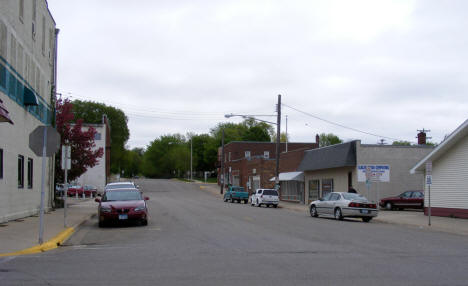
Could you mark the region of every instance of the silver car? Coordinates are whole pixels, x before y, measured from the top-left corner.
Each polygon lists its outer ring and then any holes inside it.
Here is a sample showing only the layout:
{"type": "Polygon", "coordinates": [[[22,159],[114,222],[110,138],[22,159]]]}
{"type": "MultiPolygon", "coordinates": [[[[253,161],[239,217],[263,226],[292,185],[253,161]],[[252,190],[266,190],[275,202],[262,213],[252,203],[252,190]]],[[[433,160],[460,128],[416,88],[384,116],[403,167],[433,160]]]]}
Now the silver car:
{"type": "Polygon", "coordinates": [[[355,193],[339,192],[333,192],[327,194],[319,200],[313,201],[309,207],[311,217],[318,217],[319,215],[334,216],[336,220],[341,220],[345,217],[360,218],[365,222],[369,222],[372,218],[377,216],[378,212],[376,204],[371,202],[361,195],[355,193]]]}

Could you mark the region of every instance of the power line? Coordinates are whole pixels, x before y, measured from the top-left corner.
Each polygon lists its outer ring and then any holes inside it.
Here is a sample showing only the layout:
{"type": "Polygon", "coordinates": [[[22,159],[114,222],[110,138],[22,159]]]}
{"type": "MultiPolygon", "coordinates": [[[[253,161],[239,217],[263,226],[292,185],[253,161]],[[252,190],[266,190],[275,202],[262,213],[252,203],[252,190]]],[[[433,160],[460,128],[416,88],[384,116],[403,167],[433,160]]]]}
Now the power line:
{"type": "Polygon", "coordinates": [[[325,119],[307,112],[298,109],[294,107],[288,105],[284,103],[282,103],[282,105],[298,112],[303,114],[314,118],[325,122],[330,124],[361,133],[377,137],[382,138],[390,139],[394,141],[401,141],[401,139],[394,138],[377,134],[368,132],[351,127],[325,119]]]}

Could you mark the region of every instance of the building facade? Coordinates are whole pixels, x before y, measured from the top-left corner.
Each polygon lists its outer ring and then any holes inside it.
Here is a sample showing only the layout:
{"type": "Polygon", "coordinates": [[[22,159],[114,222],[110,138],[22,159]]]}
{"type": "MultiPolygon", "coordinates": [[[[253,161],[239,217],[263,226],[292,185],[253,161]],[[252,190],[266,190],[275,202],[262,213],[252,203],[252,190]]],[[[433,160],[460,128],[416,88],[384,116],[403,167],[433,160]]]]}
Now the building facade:
{"type": "MultiPolygon", "coordinates": [[[[431,214],[437,216],[447,216],[464,218],[468,218],[468,120],[466,120],[430,153],[419,162],[411,169],[411,173],[421,176],[426,175],[431,175],[432,177],[430,188],[431,200],[431,214]],[[426,163],[432,164],[432,170],[426,170],[426,163]]],[[[425,213],[427,216],[429,203],[428,198],[429,187],[424,180],[426,178],[420,177],[425,188],[425,213]]]]}
{"type": "MultiPolygon", "coordinates": [[[[0,99],[3,104],[3,113],[7,112],[11,122],[0,122],[0,222],[36,214],[40,207],[41,173],[42,158],[35,155],[28,146],[30,133],[38,126],[51,124],[53,120],[53,96],[55,92],[56,80],[56,39],[58,31],[56,25],[45,0],[20,0],[16,1],[0,1],[0,99]]],[[[46,207],[51,208],[54,188],[53,183],[54,164],[52,158],[47,158],[45,182],[46,190],[46,207]]]]}
{"type": "Polygon", "coordinates": [[[92,150],[97,150],[101,147],[104,153],[102,157],[98,159],[98,163],[94,167],[90,168],[75,181],[83,186],[88,185],[95,186],[99,192],[103,192],[104,188],[107,183],[109,179],[110,173],[110,129],[108,119],[104,114],[101,124],[83,124],[82,127],[83,131],[87,130],[91,127],[96,130],[95,138],[95,146],[92,150]]]}
{"type": "Polygon", "coordinates": [[[304,172],[306,204],[315,200],[330,192],[347,192],[351,186],[371,201],[377,201],[381,198],[397,195],[407,190],[423,190],[423,174],[410,175],[409,171],[414,165],[432,151],[433,147],[424,145],[408,146],[363,144],[358,140],[306,151],[298,170],[304,172]],[[388,182],[380,182],[361,180],[359,166],[378,165],[388,167],[388,182]]]}
{"type": "MultiPolygon", "coordinates": [[[[224,152],[224,167],[226,180],[225,183],[233,185],[242,186],[248,190],[252,191],[258,188],[274,188],[274,182],[270,179],[275,176],[276,166],[276,143],[268,142],[256,142],[234,141],[225,145],[224,152]]],[[[288,143],[287,147],[289,151],[317,148],[318,143],[288,143]]],[[[286,149],[286,143],[280,143],[280,163],[286,149]]],[[[218,154],[219,166],[221,166],[222,154],[222,149],[219,147],[218,154]]],[[[222,172],[220,169],[218,172],[218,183],[221,184],[222,172]]],[[[284,161],[279,165],[285,164],[284,161]]]]}

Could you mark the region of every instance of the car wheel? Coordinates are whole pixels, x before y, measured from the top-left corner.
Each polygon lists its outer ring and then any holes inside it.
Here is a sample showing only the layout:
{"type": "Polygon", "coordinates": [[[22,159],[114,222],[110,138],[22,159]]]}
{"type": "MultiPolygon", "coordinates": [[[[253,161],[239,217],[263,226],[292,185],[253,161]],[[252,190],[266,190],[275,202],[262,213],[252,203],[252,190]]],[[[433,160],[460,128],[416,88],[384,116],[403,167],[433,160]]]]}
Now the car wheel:
{"type": "Polygon", "coordinates": [[[145,219],[141,221],[141,225],[143,226],[147,226],[148,225],[148,221],[149,220],[145,219]]]}
{"type": "Polygon", "coordinates": [[[231,196],[229,199],[229,203],[233,203],[233,200],[231,196]]]}
{"type": "Polygon", "coordinates": [[[336,208],[334,212],[334,216],[336,220],[341,220],[343,219],[342,212],[340,208],[336,208]]]}
{"type": "Polygon", "coordinates": [[[311,206],[310,211],[310,215],[313,217],[318,217],[318,213],[315,206],[311,206]]]}
{"type": "Polygon", "coordinates": [[[105,225],[104,221],[100,220],[99,219],[98,226],[101,228],[105,226],[105,225]]]}
{"type": "Polygon", "coordinates": [[[256,206],[259,207],[261,207],[261,205],[258,200],[257,198],[256,202],[256,206]]]}
{"type": "Polygon", "coordinates": [[[273,204],[273,207],[276,208],[277,208],[278,205],[277,204],[273,204]]]}
{"type": "Polygon", "coordinates": [[[370,222],[372,219],[372,217],[364,217],[362,218],[363,222],[370,222]]]}
{"type": "Polygon", "coordinates": [[[388,210],[392,210],[393,208],[393,207],[392,203],[388,202],[385,204],[385,208],[388,210]]]}
{"type": "Polygon", "coordinates": [[[226,202],[227,202],[227,200],[224,196],[223,198],[223,201],[226,202]]]}
{"type": "Polygon", "coordinates": [[[247,204],[248,203],[248,199],[246,199],[245,201],[244,199],[244,204],[247,204]]]}

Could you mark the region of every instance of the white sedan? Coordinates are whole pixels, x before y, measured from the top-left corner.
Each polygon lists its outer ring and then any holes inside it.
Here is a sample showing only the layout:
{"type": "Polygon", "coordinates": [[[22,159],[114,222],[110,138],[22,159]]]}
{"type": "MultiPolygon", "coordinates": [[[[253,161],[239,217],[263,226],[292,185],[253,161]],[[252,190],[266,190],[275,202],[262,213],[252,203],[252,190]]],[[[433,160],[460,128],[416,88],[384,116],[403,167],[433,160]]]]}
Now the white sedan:
{"type": "Polygon", "coordinates": [[[250,200],[252,206],[256,206],[260,207],[262,204],[267,206],[268,208],[271,204],[275,209],[278,206],[279,200],[278,192],[276,190],[272,189],[257,189],[252,195],[250,200]]]}
{"type": "Polygon", "coordinates": [[[377,216],[378,212],[376,204],[369,201],[363,196],[355,193],[337,192],[333,192],[327,194],[319,200],[313,201],[309,207],[311,217],[318,217],[319,215],[334,216],[336,220],[341,220],[345,217],[360,218],[365,222],[369,222],[372,218],[377,216]]]}

